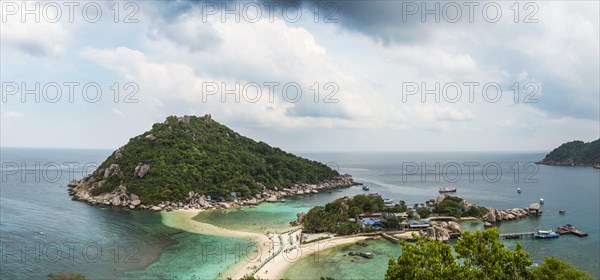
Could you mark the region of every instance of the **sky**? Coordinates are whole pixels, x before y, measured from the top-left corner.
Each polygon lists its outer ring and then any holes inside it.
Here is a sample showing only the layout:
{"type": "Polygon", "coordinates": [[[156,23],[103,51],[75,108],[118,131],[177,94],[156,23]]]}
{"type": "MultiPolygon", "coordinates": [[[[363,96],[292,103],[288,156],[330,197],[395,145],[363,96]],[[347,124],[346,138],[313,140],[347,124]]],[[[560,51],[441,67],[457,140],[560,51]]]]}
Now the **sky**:
{"type": "Polygon", "coordinates": [[[0,147],[52,147],[116,149],[170,115],[212,115],[213,119],[249,137],[289,151],[333,152],[348,151],[548,151],[565,142],[575,140],[591,141],[600,138],[599,1],[494,2],[376,1],[209,1],[35,2],[1,1],[0,77],[2,93],[0,131],[0,147]]]}

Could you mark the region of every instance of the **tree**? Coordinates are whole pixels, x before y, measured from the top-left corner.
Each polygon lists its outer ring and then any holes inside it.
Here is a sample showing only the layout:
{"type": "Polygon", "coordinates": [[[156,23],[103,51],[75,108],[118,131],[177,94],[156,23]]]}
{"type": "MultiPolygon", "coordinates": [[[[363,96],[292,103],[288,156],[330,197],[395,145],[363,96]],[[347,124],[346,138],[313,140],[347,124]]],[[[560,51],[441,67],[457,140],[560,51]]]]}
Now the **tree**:
{"type": "Polygon", "coordinates": [[[478,231],[473,233],[466,231],[462,233],[462,239],[458,241],[454,247],[455,255],[452,254],[452,250],[450,246],[441,242],[427,238],[417,238],[416,244],[412,245],[402,242],[402,253],[396,262],[390,258],[385,276],[385,280],[398,279],[515,279],[540,280],[569,279],[582,280],[594,279],[589,273],[581,270],[569,263],[553,257],[546,258],[540,266],[532,269],[528,268],[532,263],[527,254],[518,243],[515,251],[506,249],[500,241],[498,231],[494,228],[482,232],[478,231]]]}
{"type": "Polygon", "coordinates": [[[499,241],[499,235],[496,227],[485,231],[477,231],[473,233],[466,231],[461,234],[461,238],[454,247],[459,259],[463,260],[463,266],[477,279],[523,279],[527,277],[528,271],[527,267],[532,263],[529,259],[527,254],[518,242],[515,251],[505,249],[503,243],[499,241]]]}
{"type": "Polygon", "coordinates": [[[576,267],[569,263],[561,260],[554,257],[547,257],[543,263],[538,267],[531,270],[533,280],[543,280],[564,279],[583,280],[594,279],[588,272],[577,269],[576,267]]]}
{"type": "Polygon", "coordinates": [[[419,238],[414,245],[408,244],[402,240],[402,253],[395,262],[391,257],[388,263],[388,268],[385,275],[385,280],[408,279],[461,279],[456,277],[461,274],[460,268],[457,264],[452,254],[450,246],[444,244],[440,241],[436,241],[429,239],[419,238]]]}
{"type": "Polygon", "coordinates": [[[420,218],[427,218],[430,214],[431,216],[432,211],[429,209],[425,207],[420,207],[416,209],[416,212],[419,214],[420,218]]]}
{"type": "Polygon", "coordinates": [[[526,253],[519,244],[515,251],[505,249],[500,241],[497,229],[490,229],[483,232],[470,233],[466,230],[463,234],[462,238],[454,247],[457,256],[455,259],[450,246],[439,241],[423,238],[418,238],[417,243],[412,245],[402,242],[402,252],[397,261],[390,259],[385,279],[496,279],[530,279],[527,268],[531,263],[526,253]]]}

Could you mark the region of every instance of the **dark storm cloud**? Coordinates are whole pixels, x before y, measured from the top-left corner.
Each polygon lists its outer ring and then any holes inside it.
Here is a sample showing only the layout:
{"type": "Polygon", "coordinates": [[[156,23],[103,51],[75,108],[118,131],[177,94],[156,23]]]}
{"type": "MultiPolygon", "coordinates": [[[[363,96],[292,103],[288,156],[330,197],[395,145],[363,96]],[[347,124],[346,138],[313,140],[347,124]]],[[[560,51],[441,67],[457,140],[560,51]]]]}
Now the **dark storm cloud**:
{"type": "MultiPolygon", "coordinates": [[[[403,11],[415,8],[419,9],[422,2],[408,1],[333,1],[321,0],[311,1],[279,0],[274,1],[268,0],[262,1],[256,1],[263,6],[265,11],[271,6],[275,11],[275,16],[281,16],[281,9],[293,5],[305,8],[304,16],[318,10],[320,22],[327,21],[331,24],[338,24],[347,30],[362,33],[386,45],[397,42],[409,42],[426,40],[431,38],[423,27],[427,24],[421,22],[420,14],[410,15],[403,11]]],[[[170,21],[191,8],[211,4],[217,4],[229,7],[233,3],[238,2],[243,5],[250,2],[225,1],[164,2],[164,20],[170,21]]],[[[435,4],[428,4],[424,2],[429,7],[434,7],[435,4]]],[[[427,18],[433,20],[433,15],[427,18]]]]}

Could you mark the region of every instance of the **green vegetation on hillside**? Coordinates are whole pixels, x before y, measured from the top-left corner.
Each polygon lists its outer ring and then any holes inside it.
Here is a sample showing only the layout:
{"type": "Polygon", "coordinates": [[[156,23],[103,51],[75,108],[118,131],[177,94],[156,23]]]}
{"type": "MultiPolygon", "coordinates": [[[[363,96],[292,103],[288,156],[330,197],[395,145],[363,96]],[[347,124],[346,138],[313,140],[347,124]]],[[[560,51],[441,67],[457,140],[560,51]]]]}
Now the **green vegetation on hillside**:
{"type": "Polygon", "coordinates": [[[358,219],[359,215],[366,212],[373,213],[382,211],[384,207],[384,203],[382,197],[372,197],[364,195],[357,195],[352,198],[344,197],[336,200],[323,206],[316,206],[309,210],[303,219],[304,231],[309,232],[331,232],[343,235],[350,234],[358,231],[360,227],[356,221],[350,221],[351,218],[358,219]]]}
{"type": "Polygon", "coordinates": [[[469,207],[465,207],[463,203],[463,199],[459,197],[453,196],[449,196],[434,206],[433,213],[441,215],[447,215],[459,218],[468,216],[473,217],[481,217],[487,213],[487,209],[484,207],[473,205],[469,207]]]}
{"type": "Polygon", "coordinates": [[[151,130],[130,139],[128,143],[108,157],[93,174],[97,181],[103,180],[105,169],[118,163],[121,173],[107,177],[103,186],[92,190],[92,195],[96,195],[114,190],[119,185],[124,185],[130,193],[137,194],[142,202],[154,204],[166,200],[175,201],[185,199],[190,191],[218,198],[231,199],[231,192],[236,192],[236,196],[247,197],[262,192],[264,188],[271,189],[287,187],[295,183],[314,183],[331,178],[339,174],[324,164],[299,157],[268,145],[242,136],[225,126],[207,117],[190,116],[188,121],[183,121],[174,116],[169,116],[164,123],[155,123],[151,130]],[[135,169],[143,164],[150,165],[147,173],[141,178],[134,176],[135,169]]]}
{"type": "Polygon", "coordinates": [[[594,165],[600,163],[600,139],[585,144],[583,141],[574,141],[563,144],[548,154],[546,156],[540,163],[545,164],[568,165],[594,165]]]}
{"type": "Polygon", "coordinates": [[[454,253],[450,245],[427,238],[418,238],[416,244],[409,244],[402,242],[402,253],[397,260],[390,258],[385,276],[385,280],[403,279],[497,279],[593,279],[588,273],[577,269],[572,265],[554,258],[549,258],[537,268],[532,269],[528,268],[532,263],[528,255],[518,243],[515,250],[506,249],[499,239],[498,230],[494,228],[482,232],[478,231],[473,233],[466,231],[462,233],[462,237],[454,246],[454,253]]]}

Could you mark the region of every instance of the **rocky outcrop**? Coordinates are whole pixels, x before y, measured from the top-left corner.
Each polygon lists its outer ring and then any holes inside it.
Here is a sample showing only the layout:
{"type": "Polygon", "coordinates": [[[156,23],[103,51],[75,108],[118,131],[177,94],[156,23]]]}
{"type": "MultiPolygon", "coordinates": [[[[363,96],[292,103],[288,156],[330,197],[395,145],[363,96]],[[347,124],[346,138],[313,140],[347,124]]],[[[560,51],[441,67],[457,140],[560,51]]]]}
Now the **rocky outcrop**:
{"type": "Polygon", "coordinates": [[[427,236],[432,239],[437,240],[439,240],[444,242],[448,242],[450,238],[450,235],[447,229],[437,224],[435,224],[430,227],[427,228],[427,236]]]}
{"type": "Polygon", "coordinates": [[[104,177],[105,179],[109,177],[115,175],[120,174],[122,173],[118,164],[111,164],[110,166],[105,169],[104,173],[104,177]]]}
{"type": "Polygon", "coordinates": [[[137,178],[143,178],[149,170],[151,165],[146,163],[142,164],[141,163],[137,165],[134,171],[134,177],[137,178]]]}
{"type": "MultiPolygon", "coordinates": [[[[539,214],[536,209],[535,212],[532,207],[536,207],[533,203],[529,208],[516,208],[500,210],[500,209],[487,208],[488,212],[484,215],[482,219],[483,221],[493,225],[494,224],[500,222],[520,219],[527,216],[539,214]]],[[[538,207],[539,210],[539,204],[538,207]]]]}
{"type": "MultiPolygon", "coordinates": [[[[206,196],[190,191],[187,198],[183,201],[172,202],[168,201],[163,201],[156,205],[148,205],[144,204],[139,196],[128,192],[126,187],[122,185],[118,187],[113,191],[109,193],[105,193],[95,196],[91,195],[93,190],[102,186],[106,181],[106,177],[99,181],[94,176],[88,176],[80,180],[73,180],[68,184],[70,196],[71,194],[74,200],[84,201],[92,205],[123,207],[131,209],[139,209],[155,211],[159,211],[164,210],[168,211],[182,209],[210,209],[219,208],[224,209],[246,205],[257,205],[263,202],[275,202],[284,197],[298,195],[318,193],[318,190],[341,188],[357,185],[349,175],[342,175],[316,184],[295,184],[287,188],[275,188],[271,190],[264,188],[263,192],[247,198],[236,198],[232,201],[217,201],[209,200],[206,196]]],[[[150,164],[144,163],[137,166],[133,175],[137,178],[143,178],[150,168],[150,164]]],[[[111,166],[104,171],[109,177],[120,173],[118,166],[111,166]]],[[[305,214],[303,213],[296,219],[301,223],[305,214]]]]}
{"type": "Polygon", "coordinates": [[[145,135],[145,139],[151,144],[154,144],[155,143],[157,139],[154,135],[150,134],[146,136],[145,135]]]}

